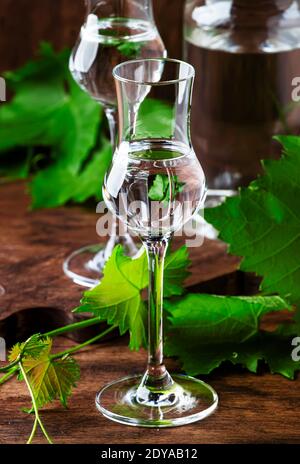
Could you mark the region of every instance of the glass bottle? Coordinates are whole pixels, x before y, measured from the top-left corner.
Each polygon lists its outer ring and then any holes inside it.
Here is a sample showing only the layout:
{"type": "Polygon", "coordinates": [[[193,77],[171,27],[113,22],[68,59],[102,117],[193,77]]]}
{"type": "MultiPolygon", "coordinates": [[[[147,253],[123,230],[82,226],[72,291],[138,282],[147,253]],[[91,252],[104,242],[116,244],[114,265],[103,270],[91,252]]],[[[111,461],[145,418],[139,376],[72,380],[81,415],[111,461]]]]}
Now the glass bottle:
{"type": "Polygon", "coordinates": [[[184,58],[196,68],[196,77],[192,115],[192,136],[196,152],[201,160],[207,176],[210,199],[219,202],[224,196],[232,194],[240,186],[246,185],[261,172],[261,160],[278,156],[278,145],[272,137],[279,133],[294,134],[300,131],[300,107],[292,98],[295,79],[300,76],[300,0],[187,0],[185,6],[184,29],[184,58]]]}

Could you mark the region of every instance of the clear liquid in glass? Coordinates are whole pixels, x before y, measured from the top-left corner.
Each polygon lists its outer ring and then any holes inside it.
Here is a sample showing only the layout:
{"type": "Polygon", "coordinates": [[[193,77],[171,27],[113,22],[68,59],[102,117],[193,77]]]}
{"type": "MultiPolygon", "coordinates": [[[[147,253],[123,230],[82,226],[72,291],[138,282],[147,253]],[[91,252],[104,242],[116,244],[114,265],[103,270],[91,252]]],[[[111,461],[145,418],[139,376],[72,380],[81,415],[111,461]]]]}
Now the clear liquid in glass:
{"type": "Polygon", "coordinates": [[[144,140],[140,142],[122,142],[115,156],[115,162],[106,178],[104,190],[105,201],[109,207],[129,228],[140,236],[149,239],[166,237],[181,228],[201,208],[205,190],[205,177],[201,166],[193,150],[180,144],[169,141],[148,141],[144,140]]]}
{"type": "Polygon", "coordinates": [[[151,58],[164,57],[166,54],[164,46],[154,22],[139,19],[127,18],[107,18],[99,19],[94,15],[89,15],[86,25],[82,27],[80,38],[72,54],[70,61],[70,69],[76,82],[96,100],[106,106],[116,106],[116,97],[115,86],[112,76],[113,68],[119,63],[133,59],[140,58],[151,58]]]}

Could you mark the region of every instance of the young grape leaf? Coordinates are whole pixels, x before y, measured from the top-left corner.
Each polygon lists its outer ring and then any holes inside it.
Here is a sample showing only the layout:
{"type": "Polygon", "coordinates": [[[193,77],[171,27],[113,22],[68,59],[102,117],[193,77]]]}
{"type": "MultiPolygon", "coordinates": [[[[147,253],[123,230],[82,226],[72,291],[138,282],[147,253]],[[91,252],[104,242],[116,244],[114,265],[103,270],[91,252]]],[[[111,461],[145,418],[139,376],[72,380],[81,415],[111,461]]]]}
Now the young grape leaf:
{"type": "Polygon", "coordinates": [[[71,392],[72,387],[75,387],[80,375],[80,370],[76,361],[70,357],[66,357],[58,360],[51,358],[52,339],[36,334],[27,341],[23,343],[15,345],[10,352],[9,358],[10,362],[17,360],[21,353],[20,361],[27,375],[38,407],[42,407],[48,403],[55,399],[59,399],[63,406],[67,407],[67,399],[71,392]]]}
{"type": "Polygon", "coordinates": [[[190,294],[180,299],[173,301],[165,300],[165,306],[168,316],[166,344],[166,354],[170,356],[177,356],[183,364],[184,369],[189,375],[207,374],[219,366],[223,361],[229,361],[235,364],[241,364],[256,373],[258,360],[265,359],[269,364],[272,372],[276,372],[291,377],[300,366],[290,361],[291,348],[288,355],[287,350],[291,345],[286,346],[289,342],[285,338],[280,338],[281,348],[284,343],[285,350],[278,357],[278,347],[279,337],[274,335],[263,335],[259,330],[259,323],[262,316],[267,313],[291,308],[281,297],[228,297],[200,294],[190,294]]]}
{"type": "MultiPolygon", "coordinates": [[[[92,290],[85,292],[81,306],[75,309],[75,312],[88,312],[101,317],[111,325],[118,325],[121,335],[128,331],[130,334],[130,349],[137,350],[142,346],[146,346],[146,336],[147,314],[146,306],[141,295],[142,290],[146,288],[148,284],[148,266],[146,253],[144,252],[138,257],[134,259],[129,258],[124,255],[121,247],[117,246],[114,250],[104,269],[104,276],[100,284],[92,290]]],[[[165,296],[178,295],[183,292],[182,284],[187,275],[186,267],[188,266],[189,262],[186,248],[184,247],[175,252],[167,255],[165,266],[165,296]]]]}
{"type": "Polygon", "coordinates": [[[220,232],[219,237],[229,244],[229,253],[242,257],[241,270],[253,272],[263,277],[261,289],[265,294],[278,294],[292,303],[300,304],[300,215],[299,211],[300,183],[300,137],[290,136],[276,137],[282,143],[284,152],[281,160],[268,160],[263,162],[265,174],[250,184],[248,188],[241,189],[238,196],[227,199],[225,203],[215,209],[206,209],[205,218],[220,232]]]}
{"type": "Polygon", "coordinates": [[[71,393],[72,388],[76,387],[76,383],[80,377],[80,371],[79,366],[74,358],[68,357],[63,359],[51,360],[47,351],[43,356],[37,359],[33,358],[26,358],[23,363],[26,372],[33,390],[38,407],[42,407],[55,399],[59,399],[64,407],[67,407],[67,400],[71,393]]]}
{"type": "Polygon", "coordinates": [[[47,349],[49,344],[47,339],[43,338],[40,334],[36,334],[31,337],[26,342],[20,343],[15,344],[11,349],[8,358],[10,362],[16,361],[20,355],[23,357],[29,356],[32,358],[36,358],[40,356],[43,351],[47,349]]]}

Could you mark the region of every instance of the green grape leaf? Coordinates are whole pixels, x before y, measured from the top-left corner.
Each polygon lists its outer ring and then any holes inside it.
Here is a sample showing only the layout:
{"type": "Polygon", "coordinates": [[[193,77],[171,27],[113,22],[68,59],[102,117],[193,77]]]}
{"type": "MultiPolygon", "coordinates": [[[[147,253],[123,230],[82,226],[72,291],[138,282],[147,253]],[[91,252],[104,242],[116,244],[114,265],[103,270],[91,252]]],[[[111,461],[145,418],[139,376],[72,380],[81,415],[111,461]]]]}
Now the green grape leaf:
{"type": "Polygon", "coordinates": [[[295,378],[296,373],[300,371],[300,360],[293,360],[291,355],[293,348],[292,342],[293,338],[289,337],[283,337],[276,333],[272,334],[266,332],[262,332],[241,343],[225,343],[220,345],[219,343],[204,344],[189,342],[190,350],[188,353],[184,348],[184,340],[180,340],[181,354],[177,350],[177,355],[182,362],[184,370],[190,375],[201,375],[208,374],[225,362],[229,362],[234,365],[239,365],[254,373],[258,372],[259,365],[263,363],[268,366],[271,374],[279,374],[291,380],[295,378]]]}
{"type": "Polygon", "coordinates": [[[173,252],[168,252],[165,260],[164,279],[164,298],[168,298],[174,296],[178,296],[182,295],[184,291],[183,286],[185,280],[190,274],[188,268],[191,263],[189,256],[188,250],[186,246],[182,246],[177,250],[173,252]]]}
{"type": "Polygon", "coordinates": [[[173,124],[174,126],[173,107],[169,104],[161,100],[157,100],[150,98],[146,98],[139,107],[136,124],[135,139],[152,138],[171,138],[174,131],[173,124]]]}
{"type": "Polygon", "coordinates": [[[146,319],[147,311],[140,294],[145,285],[143,277],[145,274],[145,261],[144,256],[135,260],[132,260],[124,255],[121,247],[117,246],[114,250],[104,269],[104,276],[100,284],[90,291],[85,292],[82,304],[75,312],[90,312],[97,316],[102,317],[108,324],[118,326],[121,335],[128,331],[130,334],[130,348],[134,350],[146,345],[146,319]],[[131,267],[129,263],[133,263],[131,267]]]}
{"type": "Polygon", "coordinates": [[[53,156],[58,165],[76,173],[80,168],[82,163],[87,157],[90,151],[95,145],[101,114],[98,104],[91,99],[86,93],[81,90],[70,75],[68,67],[69,51],[64,51],[57,55],[49,46],[43,45],[40,51],[40,56],[37,61],[26,64],[24,68],[7,74],[8,85],[14,89],[15,95],[11,102],[0,107],[0,150],[18,146],[47,146],[51,146],[53,156]]]}
{"type": "Polygon", "coordinates": [[[261,289],[264,294],[278,294],[292,303],[300,304],[300,217],[299,208],[300,186],[300,137],[290,136],[276,137],[282,143],[284,152],[281,160],[269,160],[263,162],[265,173],[246,188],[241,189],[238,196],[227,199],[225,203],[215,209],[206,209],[205,218],[220,232],[219,237],[229,244],[229,253],[242,257],[241,270],[253,272],[263,277],[261,289]]]}
{"type": "Polygon", "coordinates": [[[104,179],[105,174],[111,162],[112,156],[110,144],[106,143],[100,151],[96,152],[85,166],[81,173],[75,174],[59,166],[55,165],[41,171],[35,176],[30,185],[32,197],[32,204],[33,208],[47,207],[48,208],[62,205],[71,200],[76,202],[81,203],[92,197],[98,200],[102,199],[102,193],[101,189],[104,179]]]}
{"type": "Polygon", "coordinates": [[[0,106],[0,157],[2,151],[19,146],[30,146],[34,145],[35,141],[40,139],[47,130],[47,123],[55,118],[55,114],[61,110],[65,105],[65,99],[64,80],[66,73],[66,67],[67,53],[55,54],[52,50],[51,54],[47,46],[43,45],[40,51],[40,59],[34,62],[29,62],[22,68],[16,71],[5,74],[7,84],[15,93],[14,98],[9,102],[0,106]]]}
{"type": "MultiPolygon", "coordinates": [[[[0,174],[12,178],[24,178],[30,176],[33,157],[28,158],[28,153],[38,148],[41,157],[46,159],[49,166],[42,165],[42,169],[33,178],[31,189],[34,207],[47,207],[58,206],[70,200],[82,201],[95,193],[95,172],[91,167],[87,169],[86,163],[91,163],[91,166],[99,166],[99,152],[103,152],[103,158],[107,158],[107,143],[97,147],[99,128],[104,115],[98,104],[79,88],[70,75],[68,68],[69,52],[55,53],[50,46],[44,44],[41,48],[39,59],[28,63],[23,68],[6,74],[7,83],[15,92],[12,101],[0,106],[0,156],[2,160],[0,174]],[[79,177],[87,190],[87,195],[79,186],[79,177]]],[[[97,192],[101,192],[101,180],[103,180],[103,168],[99,175],[99,183],[97,192]]]]}
{"type": "Polygon", "coordinates": [[[99,106],[91,97],[81,90],[68,74],[67,82],[69,86],[69,93],[65,97],[66,103],[63,109],[55,117],[55,123],[52,135],[53,136],[54,152],[57,167],[67,168],[73,174],[78,174],[83,163],[87,158],[93,148],[95,147],[98,134],[99,126],[102,116],[102,111],[99,106]]]}
{"type": "Polygon", "coordinates": [[[161,201],[165,199],[166,191],[167,187],[165,181],[166,176],[159,174],[157,175],[156,175],[152,185],[149,190],[148,195],[149,199],[153,201],[161,201]]]}
{"type": "Polygon", "coordinates": [[[148,196],[150,200],[155,201],[160,201],[167,202],[176,197],[177,194],[182,192],[185,184],[178,181],[178,176],[174,176],[170,181],[167,175],[158,174],[155,177],[152,185],[149,190],[148,196]]]}
{"type": "Polygon", "coordinates": [[[181,299],[173,301],[165,301],[165,307],[168,317],[166,344],[166,355],[179,357],[185,371],[190,375],[207,374],[219,366],[225,361],[229,361],[234,364],[241,364],[253,372],[257,372],[258,360],[264,360],[269,364],[271,372],[276,372],[291,378],[300,366],[291,359],[291,346],[290,339],[282,337],[278,334],[267,334],[259,331],[259,324],[261,317],[269,312],[292,308],[284,300],[277,296],[267,297],[229,297],[201,294],[189,294],[181,299]]]}
{"type": "MultiPolygon", "coordinates": [[[[0,156],[1,162],[0,175],[12,179],[29,179],[33,208],[60,206],[70,201],[81,203],[91,197],[100,199],[104,173],[110,161],[107,142],[107,128],[103,111],[98,104],[75,83],[69,72],[69,51],[55,53],[50,45],[43,43],[40,49],[38,58],[19,69],[5,74],[7,83],[14,93],[12,100],[0,106],[0,156]],[[96,177],[97,171],[99,176],[98,186],[96,177]]],[[[160,136],[168,139],[173,133],[173,109],[168,103],[148,98],[140,105],[137,121],[137,138],[160,136]]],[[[119,47],[121,53],[131,56],[136,53],[143,44],[118,42],[112,45],[119,47]]]]}
{"type": "Polygon", "coordinates": [[[59,168],[56,166],[51,165],[50,167],[39,172],[33,179],[30,184],[30,190],[32,198],[32,208],[48,208],[60,206],[71,200],[71,199],[74,194],[74,190],[76,182],[76,176],[71,172],[63,168],[59,168]]]}
{"type": "Polygon", "coordinates": [[[80,379],[80,370],[76,361],[69,356],[61,359],[56,359],[51,356],[52,343],[52,339],[39,335],[35,335],[25,343],[15,345],[11,350],[9,358],[11,362],[17,359],[20,353],[22,353],[22,357],[21,361],[24,369],[27,375],[38,407],[42,407],[55,399],[59,399],[65,408],[67,405],[67,400],[71,393],[72,388],[76,386],[76,382],[80,379]]]}
{"type": "Polygon", "coordinates": [[[40,334],[36,334],[31,337],[26,342],[20,343],[15,344],[11,349],[8,357],[10,362],[16,361],[20,355],[23,357],[29,356],[32,358],[36,358],[40,356],[42,352],[48,348],[48,340],[44,339],[40,334]]]}
{"type": "Polygon", "coordinates": [[[95,152],[92,158],[79,175],[75,177],[76,184],[71,199],[77,203],[81,203],[92,197],[96,198],[98,201],[102,199],[102,187],[106,173],[112,161],[112,149],[110,144],[108,141],[103,143],[103,148],[99,151],[95,152]]]}
{"type": "MultiPolygon", "coordinates": [[[[146,253],[142,252],[139,257],[133,259],[125,256],[121,247],[117,246],[114,250],[104,269],[104,276],[100,284],[92,290],[85,292],[84,297],[79,308],[74,309],[78,313],[85,312],[92,313],[96,316],[102,317],[108,324],[118,326],[121,335],[129,331],[130,335],[130,349],[137,350],[142,346],[146,346],[147,342],[146,330],[147,322],[147,309],[142,297],[141,292],[148,286],[148,266],[146,253]]],[[[165,296],[178,295],[183,292],[182,284],[188,274],[186,268],[189,263],[186,247],[184,247],[174,252],[167,255],[165,266],[165,296]]]]}
{"type": "Polygon", "coordinates": [[[140,55],[141,51],[145,44],[145,42],[130,42],[126,41],[122,42],[120,41],[119,45],[117,47],[118,51],[124,56],[127,58],[136,58],[140,55]]]}

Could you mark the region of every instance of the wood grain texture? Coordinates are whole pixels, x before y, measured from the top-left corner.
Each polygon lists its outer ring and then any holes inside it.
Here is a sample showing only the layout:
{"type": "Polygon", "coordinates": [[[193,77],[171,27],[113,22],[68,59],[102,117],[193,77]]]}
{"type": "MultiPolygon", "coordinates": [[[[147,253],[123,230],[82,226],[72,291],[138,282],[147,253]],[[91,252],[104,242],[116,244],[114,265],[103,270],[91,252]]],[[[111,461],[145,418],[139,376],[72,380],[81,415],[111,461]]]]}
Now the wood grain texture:
{"type": "MultiPolygon", "coordinates": [[[[146,356],[145,352],[133,353],[127,349],[127,339],[123,338],[106,341],[77,355],[81,368],[81,379],[70,401],[69,410],[64,410],[55,402],[42,413],[45,424],[55,443],[154,443],[158,444],[179,443],[300,443],[299,380],[293,382],[264,372],[256,376],[228,365],[214,372],[207,379],[220,395],[220,406],[216,413],[204,421],[187,427],[161,431],[120,426],[103,418],[95,409],[94,400],[97,389],[109,382],[128,375],[143,372],[146,356]]],[[[23,182],[0,185],[0,213],[1,217],[0,252],[0,283],[6,287],[6,294],[0,298],[0,336],[7,335],[10,342],[28,335],[66,322],[72,318],[70,311],[78,303],[82,290],[63,276],[61,267],[64,256],[76,247],[98,239],[95,232],[96,214],[78,207],[30,212],[28,208],[29,201],[23,182]]],[[[191,249],[192,263],[192,274],[188,282],[192,290],[220,293],[251,293],[256,282],[235,271],[238,263],[238,259],[226,256],[226,248],[223,243],[207,241],[201,248],[191,249]]],[[[32,416],[23,413],[20,409],[29,406],[29,397],[23,383],[12,381],[0,387],[0,443],[25,443],[30,433],[32,425],[32,416]]],[[[60,337],[56,342],[56,350],[61,351],[74,344],[72,340],[60,337]]],[[[278,325],[278,314],[265,321],[265,329],[278,325]]],[[[179,367],[174,360],[168,360],[169,368],[176,371],[179,367]]],[[[36,443],[44,443],[43,437],[38,433],[36,443]]]]}
{"type": "MultiPolygon", "coordinates": [[[[29,0],[1,0],[0,19],[0,73],[9,69],[14,69],[23,64],[35,54],[41,41],[50,41],[58,51],[65,47],[73,47],[85,14],[84,0],[29,0]]],[[[184,0],[153,0],[156,21],[169,53],[169,57],[181,57],[182,45],[182,19],[184,0]]]]}
{"type": "MultiPolygon", "coordinates": [[[[76,444],[80,443],[111,444],[150,444],[259,443],[300,443],[299,381],[292,381],[270,374],[253,375],[241,370],[228,367],[218,370],[206,379],[218,392],[220,401],[219,407],[215,413],[204,421],[189,426],[163,430],[136,428],[119,425],[107,420],[98,413],[94,404],[96,390],[107,383],[125,376],[142,372],[145,364],[145,352],[131,353],[125,345],[126,340],[120,340],[116,343],[106,343],[95,347],[91,347],[77,357],[81,367],[81,379],[70,401],[68,410],[64,410],[55,402],[42,413],[42,417],[47,429],[55,443],[76,444]]],[[[13,381],[0,388],[1,411],[0,420],[0,443],[24,443],[30,434],[33,418],[21,412],[21,408],[31,406],[24,384],[13,381]]],[[[61,350],[73,343],[62,339],[57,342],[57,349],[61,350]]],[[[39,432],[35,443],[45,443],[39,432]]],[[[174,363],[168,362],[169,368],[176,369],[174,363]]]]}

